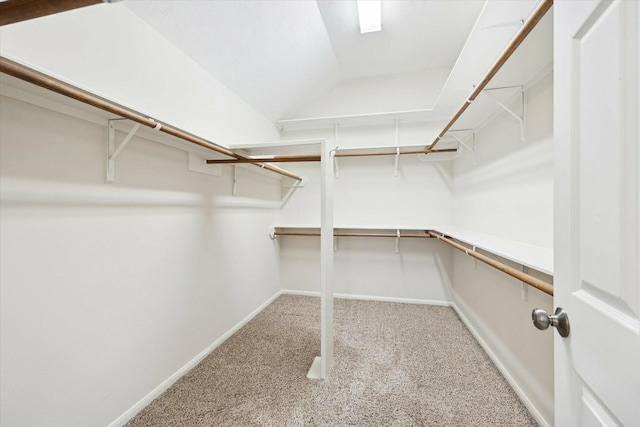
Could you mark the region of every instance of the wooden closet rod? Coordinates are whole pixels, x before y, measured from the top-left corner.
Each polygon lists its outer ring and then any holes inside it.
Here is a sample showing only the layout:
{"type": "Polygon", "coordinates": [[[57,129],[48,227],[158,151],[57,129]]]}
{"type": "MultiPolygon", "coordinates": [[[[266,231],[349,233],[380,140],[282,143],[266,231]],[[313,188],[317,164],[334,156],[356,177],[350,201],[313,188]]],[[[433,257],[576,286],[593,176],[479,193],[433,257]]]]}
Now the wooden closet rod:
{"type": "MultiPolygon", "coordinates": [[[[399,237],[403,238],[431,238],[433,237],[426,234],[402,234],[399,236],[397,234],[389,233],[366,233],[334,232],[334,237],[391,237],[395,238],[399,237]]],[[[320,232],[312,231],[301,231],[289,232],[277,231],[272,235],[275,236],[320,236],[320,232]]]]}
{"type": "Polygon", "coordinates": [[[0,3],[0,26],[11,24],[66,11],[91,5],[103,3],[103,0],[10,0],[0,3]]]}
{"type": "MultiPolygon", "coordinates": [[[[245,163],[268,162],[275,162],[279,163],[286,162],[317,162],[321,160],[320,155],[282,155],[280,156],[256,156],[245,159],[226,159],[206,160],[206,164],[224,164],[245,163]]],[[[346,157],[380,156],[398,155],[397,151],[390,151],[386,152],[362,153],[342,153],[336,152],[335,158],[346,157]]],[[[432,150],[426,149],[422,150],[402,151],[399,153],[400,155],[413,154],[441,153],[457,152],[457,148],[450,148],[446,149],[440,149],[432,150]]]]}
{"type": "Polygon", "coordinates": [[[501,55],[484,77],[475,87],[472,93],[449,122],[431,144],[427,149],[433,149],[436,145],[445,135],[453,125],[460,117],[463,113],[482,91],[490,81],[506,62],[547,12],[553,5],[553,0],[543,0],[533,13],[501,55]]]}
{"type": "Polygon", "coordinates": [[[450,239],[431,231],[426,232],[432,237],[442,241],[467,254],[511,276],[552,296],[553,296],[553,285],[504,264],[477,252],[469,249],[462,245],[457,243],[450,239]]]}
{"type": "MultiPolygon", "coordinates": [[[[240,160],[248,160],[249,158],[167,124],[157,122],[139,112],[130,109],[61,81],[0,56],[0,72],[4,73],[52,91],[138,123],[216,152],[240,160]]],[[[301,182],[301,177],[268,164],[249,161],[257,166],[301,182]]]]}

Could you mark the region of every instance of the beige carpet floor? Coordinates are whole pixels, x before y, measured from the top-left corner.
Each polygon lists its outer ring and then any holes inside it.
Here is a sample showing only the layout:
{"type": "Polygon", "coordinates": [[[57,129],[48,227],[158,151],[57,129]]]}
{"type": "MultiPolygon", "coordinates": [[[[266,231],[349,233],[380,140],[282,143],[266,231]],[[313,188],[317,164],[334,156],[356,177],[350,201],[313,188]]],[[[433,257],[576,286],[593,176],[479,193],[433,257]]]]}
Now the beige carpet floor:
{"type": "Polygon", "coordinates": [[[335,363],[328,380],[310,380],[305,376],[315,355],[319,354],[320,298],[283,295],[218,348],[127,424],[131,427],[144,426],[492,426],[537,426],[536,422],[451,308],[432,306],[349,300],[335,300],[335,363]]]}

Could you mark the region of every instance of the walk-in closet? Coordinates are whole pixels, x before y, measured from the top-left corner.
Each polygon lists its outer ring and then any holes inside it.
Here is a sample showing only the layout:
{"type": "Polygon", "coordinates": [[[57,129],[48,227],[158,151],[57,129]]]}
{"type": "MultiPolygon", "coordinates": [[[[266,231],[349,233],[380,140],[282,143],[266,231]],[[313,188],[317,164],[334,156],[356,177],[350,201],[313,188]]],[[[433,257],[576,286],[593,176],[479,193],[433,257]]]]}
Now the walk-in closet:
{"type": "Polygon", "coordinates": [[[632,426],[640,419],[640,152],[639,3],[635,1],[507,0],[414,1],[396,0],[237,1],[151,0],[0,1],[0,425],[5,426],[405,425],[632,426]]]}

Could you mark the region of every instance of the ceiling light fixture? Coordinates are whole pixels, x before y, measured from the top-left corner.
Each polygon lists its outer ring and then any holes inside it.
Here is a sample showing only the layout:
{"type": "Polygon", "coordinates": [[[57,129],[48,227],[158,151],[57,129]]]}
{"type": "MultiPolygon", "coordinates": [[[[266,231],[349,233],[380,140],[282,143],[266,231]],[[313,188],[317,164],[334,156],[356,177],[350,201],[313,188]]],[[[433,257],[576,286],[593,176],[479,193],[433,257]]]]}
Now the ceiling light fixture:
{"type": "Polygon", "coordinates": [[[360,32],[365,33],[381,31],[381,0],[357,0],[358,15],[359,15],[360,32]]]}

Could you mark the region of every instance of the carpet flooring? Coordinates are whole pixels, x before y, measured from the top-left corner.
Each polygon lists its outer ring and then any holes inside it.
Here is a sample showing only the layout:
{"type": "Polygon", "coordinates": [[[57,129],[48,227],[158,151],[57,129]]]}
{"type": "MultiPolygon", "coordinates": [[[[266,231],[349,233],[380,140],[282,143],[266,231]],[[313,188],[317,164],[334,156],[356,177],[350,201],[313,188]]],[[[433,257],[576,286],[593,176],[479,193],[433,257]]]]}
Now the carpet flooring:
{"type": "Polygon", "coordinates": [[[320,355],[320,298],[282,295],[130,421],[127,427],[170,426],[500,426],[537,426],[536,422],[452,309],[447,307],[335,299],[335,362],[328,380],[309,380],[306,375],[314,356],[320,355]]]}

